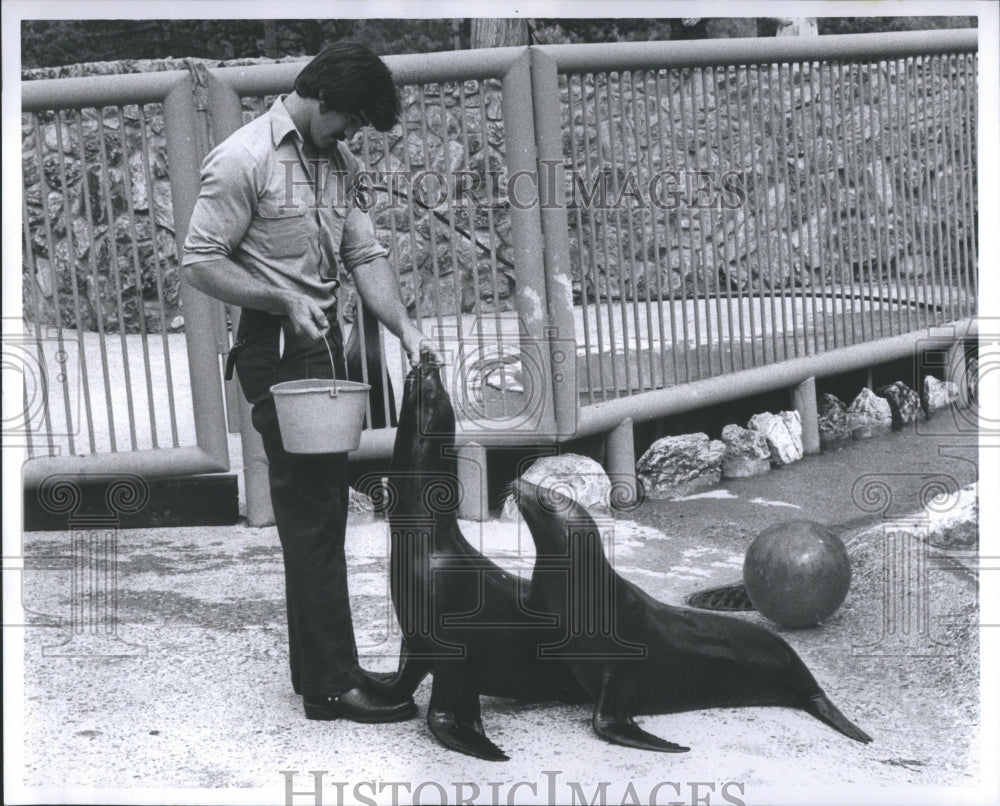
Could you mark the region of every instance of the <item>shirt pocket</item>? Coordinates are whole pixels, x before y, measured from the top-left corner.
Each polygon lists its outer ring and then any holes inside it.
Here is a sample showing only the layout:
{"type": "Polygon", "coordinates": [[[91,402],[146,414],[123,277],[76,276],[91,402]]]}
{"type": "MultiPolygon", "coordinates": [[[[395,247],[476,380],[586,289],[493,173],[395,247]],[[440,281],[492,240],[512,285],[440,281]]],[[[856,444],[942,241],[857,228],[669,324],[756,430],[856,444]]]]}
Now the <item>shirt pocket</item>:
{"type": "Polygon", "coordinates": [[[268,255],[278,258],[302,257],[308,249],[309,236],[306,219],[307,207],[295,207],[265,206],[258,207],[257,222],[261,247],[268,255]]]}

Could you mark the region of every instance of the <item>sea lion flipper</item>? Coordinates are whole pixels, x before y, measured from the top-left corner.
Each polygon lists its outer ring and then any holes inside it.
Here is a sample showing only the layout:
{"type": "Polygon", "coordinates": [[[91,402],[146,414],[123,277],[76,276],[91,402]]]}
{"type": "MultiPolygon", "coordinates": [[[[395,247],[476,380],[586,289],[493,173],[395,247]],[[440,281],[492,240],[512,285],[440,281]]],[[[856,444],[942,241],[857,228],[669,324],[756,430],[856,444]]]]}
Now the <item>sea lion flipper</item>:
{"type": "Polygon", "coordinates": [[[866,744],[872,741],[871,737],[847,719],[836,707],[825,694],[821,693],[811,697],[805,707],[806,711],[850,738],[866,744]]]}
{"type": "Polygon", "coordinates": [[[601,691],[593,714],[592,725],[596,734],[609,742],[639,749],[673,753],[686,752],[691,749],[662,739],[641,729],[632,718],[630,708],[630,698],[627,690],[628,684],[607,671],[603,675],[601,691]]]}
{"type": "Polygon", "coordinates": [[[506,761],[510,758],[486,736],[480,720],[460,720],[453,711],[429,709],[427,715],[427,724],[434,736],[445,746],[462,753],[486,760],[495,761],[506,761]]]}
{"type": "Polygon", "coordinates": [[[417,687],[430,671],[430,663],[423,660],[418,660],[409,654],[405,642],[401,643],[399,664],[396,673],[380,673],[362,670],[366,678],[365,684],[368,689],[374,691],[390,700],[397,700],[412,696],[417,687]]]}

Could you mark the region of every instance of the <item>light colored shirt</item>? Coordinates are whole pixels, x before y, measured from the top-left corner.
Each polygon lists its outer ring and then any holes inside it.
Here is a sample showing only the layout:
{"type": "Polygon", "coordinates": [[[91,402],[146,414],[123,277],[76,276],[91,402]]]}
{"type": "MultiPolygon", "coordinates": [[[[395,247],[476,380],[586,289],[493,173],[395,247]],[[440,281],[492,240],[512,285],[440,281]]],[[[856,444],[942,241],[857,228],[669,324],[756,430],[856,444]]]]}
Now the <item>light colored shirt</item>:
{"type": "Polygon", "coordinates": [[[303,139],[279,97],[268,112],[238,130],[208,153],[201,168],[201,190],[192,215],[184,246],[183,265],[226,257],[245,269],[251,276],[277,287],[307,294],[326,309],[335,302],[340,262],[348,272],[387,253],[377,240],[371,217],[355,204],[355,179],[362,165],[342,142],[334,152],[311,162],[303,154],[303,139]]]}

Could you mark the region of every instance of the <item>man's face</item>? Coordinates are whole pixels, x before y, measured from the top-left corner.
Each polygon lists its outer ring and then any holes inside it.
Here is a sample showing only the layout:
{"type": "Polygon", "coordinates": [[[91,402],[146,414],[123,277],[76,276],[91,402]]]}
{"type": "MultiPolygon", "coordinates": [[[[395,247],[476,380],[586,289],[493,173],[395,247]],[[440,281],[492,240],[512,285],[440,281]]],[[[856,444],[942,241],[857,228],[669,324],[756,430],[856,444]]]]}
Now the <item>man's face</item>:
{"type": "Polygon", "coordinates": [[[346,140],[353,136],[365,123],[362,116],[355,114],[326,109],[320,106],[310,122],[308,137],[319,150],[326,151],[334,148],[338,141],[346,140]]]}

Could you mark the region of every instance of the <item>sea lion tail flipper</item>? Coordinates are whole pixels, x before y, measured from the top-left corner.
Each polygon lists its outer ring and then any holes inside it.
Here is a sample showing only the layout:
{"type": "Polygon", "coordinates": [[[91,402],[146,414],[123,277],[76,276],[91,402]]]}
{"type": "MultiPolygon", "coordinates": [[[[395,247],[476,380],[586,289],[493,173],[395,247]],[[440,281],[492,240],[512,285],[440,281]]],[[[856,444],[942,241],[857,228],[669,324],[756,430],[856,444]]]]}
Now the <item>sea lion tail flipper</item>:
{"type": "Polygon", "coordinates": [[[872,741],[871,737],[847,719],[823,692],[810,698],[805,706],[806,711],[821,721],[827,724],[848,737],[866,744],[872,741]]]}
{"type": "Polygon", "coordinates": [[[397,700],[412,696],[417,687],[430,671],[430,663],[413,658],[408,652],[405,643],[401,644],[400,659],[397,671],[392,673],[381,673],[361,670],[365,677],[364,683],[366,688],[383,696],[390,700],[397,700]]]}
{"type": "Polygon", "coordinates": [[[606,672],[603,677],[601,692],[593,715],[592,726],[597,735],[609,742],[639,749],[672,753],[686,752],[691,749],[662,739],[641,729],[632,719],[627,692],[622,689],[628,686],[625,682],[616,680],[613,674],[606,672]]]}
{"type": "Polygon", "coordinates": [[[445,746],[459,752],[489,761],[506,761],[510,758],[487,737],[479,719],[462,720],[457,717],[456,712],[429,708],[427,715],[427,724],[433,735],[445,746]]]}

